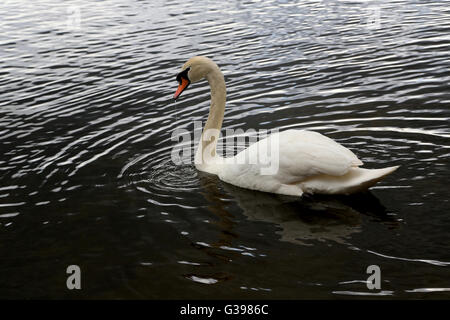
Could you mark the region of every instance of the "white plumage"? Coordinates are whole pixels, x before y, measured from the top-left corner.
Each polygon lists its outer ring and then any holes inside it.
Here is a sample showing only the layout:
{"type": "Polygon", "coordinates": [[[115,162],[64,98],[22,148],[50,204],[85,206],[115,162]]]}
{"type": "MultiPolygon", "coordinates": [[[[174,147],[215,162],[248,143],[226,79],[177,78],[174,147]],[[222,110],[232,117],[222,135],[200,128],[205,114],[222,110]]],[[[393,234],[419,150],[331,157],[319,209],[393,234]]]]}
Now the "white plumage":
{"type": "Polygon", "coordinates": [[[348,149],[328,138],[316,132],[300,130],[288,130],[271,135],[272,143],[278,143],[278,169],[276,173],[271,175],[261,175],[262,169],[272,165],[270,153],[259,154],[258,150],[268,150],[265,144],[270,143],[268,138],[255,143],[232,158],[225,158],[222,165],[220,157],[217,160],[216,165],[219,178],[224,181],[240,187],[262,191],[295,196],[301,196],[303,192],[327,194],[348,194],[364,190],[373,185],[386,175],[394,171],[397,167],[373,170],[357,168],[364,164],[348,149]],[[260,163],[252,164],[248,163],[247,159],[258,159],[260,163]]]}

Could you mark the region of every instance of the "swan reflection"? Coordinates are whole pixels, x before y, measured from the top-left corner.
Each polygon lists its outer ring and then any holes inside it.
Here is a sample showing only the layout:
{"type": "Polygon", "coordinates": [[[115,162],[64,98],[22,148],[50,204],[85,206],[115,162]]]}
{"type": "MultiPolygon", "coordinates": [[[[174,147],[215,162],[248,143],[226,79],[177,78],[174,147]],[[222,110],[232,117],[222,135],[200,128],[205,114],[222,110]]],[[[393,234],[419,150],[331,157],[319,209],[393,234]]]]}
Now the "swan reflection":
{"type": "MultiPolygon", "coordinates": [[[[282,241],[303,245],[311,245],[311,240],[322,241],[333,241],[339,243],[346,244],[351,235],[362,231],[362,215],[371,216],[380,221],[394,225],[399,224],[394,215],[390,214],[387,210],[373,194],[369,192],[356,194],[349,196],[331,196],[319,195],[309,196],[305,195],[301,198],[272,194],[244,189],[223,182],[219,184],[227,194],[232,197],[248,220],[272,223],[277,225],[281,228],[277,233],[282,241]]],[[[234,235],[232,228],[234,224],[230,216],[226,211],[223,199],[226,195],[219,191],[218,178],[201,173],[199,177],[203,188],[205,197],[214,203],[209,208],[221,218],[219,225],[225,228],[225,234],[234,235]]]]}

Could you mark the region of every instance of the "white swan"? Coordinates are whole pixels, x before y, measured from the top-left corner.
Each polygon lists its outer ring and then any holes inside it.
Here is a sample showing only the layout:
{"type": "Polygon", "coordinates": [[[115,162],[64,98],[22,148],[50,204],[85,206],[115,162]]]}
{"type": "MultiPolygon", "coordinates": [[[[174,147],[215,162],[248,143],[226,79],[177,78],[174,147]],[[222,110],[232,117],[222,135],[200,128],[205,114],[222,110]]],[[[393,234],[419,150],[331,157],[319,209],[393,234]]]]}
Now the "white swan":
{"type": "Polygon", "coordinates": [[[205,57],[197,56],[190,59],[183,65],[182,70],[177,76],[178,88],[174,96],[175,101],[190,84],[206,78],[211,88],[211,103],[209,115],[202,133],[201,138],[195,157],[195,163],[198,170],[218,175],[221,180],[240,187],[267,192],[295,196],[300,196],[304,193],[337,194],[348,194],[357,192],[367,189],[398,168],[397,166],[380,169],[367,169],[359,168],[363,163],[348,149],[329,138],[315,132],[302,130],[288,130],[275,133],[253,144],[233,157],[222,158],[216,154],[216,147],[224,115],[226,96],[226,89],[224,77],[218,66],[213,61],[205,57]],[[277,150],[269,155],[258,150],[277,150]],[[277,168],[271,171],[267,168],[277,168]]]}

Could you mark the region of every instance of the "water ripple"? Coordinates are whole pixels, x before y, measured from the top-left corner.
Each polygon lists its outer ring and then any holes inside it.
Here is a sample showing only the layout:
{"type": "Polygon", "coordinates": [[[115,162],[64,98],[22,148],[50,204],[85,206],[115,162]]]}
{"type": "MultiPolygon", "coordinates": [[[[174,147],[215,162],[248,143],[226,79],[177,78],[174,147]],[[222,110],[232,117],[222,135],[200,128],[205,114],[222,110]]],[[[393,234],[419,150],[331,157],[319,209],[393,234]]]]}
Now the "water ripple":
{"type": "MultiPolygon", "coordinates": [[[[103,279],[124,262],[113,257],[136,258],[136,264],[157,270],[163,264],[165,273],[154,273],[168,288],[181,279],[180,287],[219,283],[239,298],[242,291],[296,297],[305,293],[294,286],[302,272],[315,269],[302,283],[338,283],[338,279],[361,279],[359,271],[349,274],[334,262],[346,257],[362,263],[363,250],[353,252],[345,246],[350,241],[356,246],[376,248],[369,256],[395,268],[400,264],[418,265],[421,273],[436,276],[431,286],[409,282],[400,288],[373,293],[387,296],[448,291],[448,276],[441,270],[448,266],[448,196],[450,132],[450,13],[446,3],[405,0],[368,2],[364,1],[206,1],[200,10],[196,1],[79,1],[68,3],[51,0],[34,1],[3,1],[0,25],[0,147],[0,249],[5,260],[2,274],[8,274],[0,286],[7,297],[29,292],[41,298],[43,289],[28,290],[31,277],[8,275],[9,270],[52,271],[57,267],[41,261],[63,261],[58,252],[86,252],[86,264],[109,270],[96,278],[103,279]],[[192,163],[175,164],[170,155],[177,142],[171,138],[176,128],[191,131],[194,121],[206,121],[210,95],[206,82],[192,85],[178,102],[171,101],[176,85],[175,76],[182,64],[192,55],[206,55],[214,59],[224,72],[227,88],[227,105],[223,129],[306,129],[320,131],[354,151],[369,168],[399,163],[395,178],[378,185],[372,190],[386,206],[372,211],[355,199],[349,204],[337,199],[317,199],[291,203],[262,194],[244,193],[197,172],[192,163]],[[380,254],[394,250],[415,259],[380,254]],[[329,259],[326,272],[321,272],[323,251],[329,259]],[[271,274],[254,266],[258,265],[275,272],[271,274]],[[49,247],[57,239],[61,247],[49,247]],[[308,249],[297,246],[308,241],[308,249]],[[379,21],[372,19],[379,9],[379,21]]],[[[360,289],[344,290],[334,285],[323,290],[341,295],[369,295],[360,289]]],[[[138,291],[127,277],[124,296],[138,291]]],[[[248,145],[224,150],[230,156],[248,145]]],[[[127,269],[114,279],[135,273],[127,269]]]]}

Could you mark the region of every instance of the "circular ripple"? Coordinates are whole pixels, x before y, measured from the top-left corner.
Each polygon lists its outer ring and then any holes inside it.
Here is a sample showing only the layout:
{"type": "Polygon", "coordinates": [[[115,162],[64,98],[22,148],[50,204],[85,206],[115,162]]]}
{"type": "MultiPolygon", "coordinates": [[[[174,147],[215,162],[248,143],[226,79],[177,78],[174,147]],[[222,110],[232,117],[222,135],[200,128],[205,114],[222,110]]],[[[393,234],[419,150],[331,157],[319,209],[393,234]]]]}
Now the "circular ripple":
{"type": "Polygon", "coordinates": [[[148,168],[148,182],[158,189],[174,191],[181,190],[185,191],[198,189],[198,175],[197,170],[193,164],[184,164],[178,165],[173,162],[172,159],[163,159],[156,165],[152,165],[152,167],[148,168]]]}
{"type": "Polygon", "coordinates": [[[191,191],[199,189],[199,183],[197,170],[192,162],[179,164],[174,162],[171,157],[170,148],[161,148],[149,154],[142,155],[132,160],[123,167],[119,177],[125,180],[129,184],[135,185],[139,190],[149,190],[161,192],[191,191]]]}

